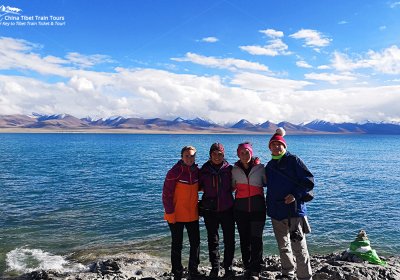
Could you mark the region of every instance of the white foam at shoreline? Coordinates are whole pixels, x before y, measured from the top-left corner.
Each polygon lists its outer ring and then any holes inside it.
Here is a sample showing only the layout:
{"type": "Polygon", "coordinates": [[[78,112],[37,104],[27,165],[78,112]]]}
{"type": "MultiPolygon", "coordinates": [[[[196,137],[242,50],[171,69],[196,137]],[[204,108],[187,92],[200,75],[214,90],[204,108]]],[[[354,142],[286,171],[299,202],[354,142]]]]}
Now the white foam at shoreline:
{"type": "Polygon", "coordinates": [[[54,270],[60,272],[74,272],[83,271],[87,269],[84,265],[75,263],[71,263],[62,256],[54,255],[39,249],[17,248],[7,253],[6,257],[6,261],[7,271],[15,271],[21,273],[28,273],[37,270],[54,270]]]}
{"type": "MultiPolygon", "coordinates": [[[[83,273],[82,275],[89,273],[89,267],[83,265],[79,263],[69,261],[63,256],[51,254],[40,249],[32,249],[21,247],[11,251],[6,254],[6,272],[11,273],[16,273],[21,274],[28,273],[39,270],[51,271],[55,271],[62,274],[68,273],[72,273],[77,275],[83,273]]],[[[170,266],[168,262],[158,257],[155,257],[145,253],[144,252],[130,254],[124,253],[100,256],[97,261],[109,259],[123,259],[119,263],[121,273],[122,273],[132,276],[140,274],[143,277],[154,277],[170,270],[170,266]]]]}

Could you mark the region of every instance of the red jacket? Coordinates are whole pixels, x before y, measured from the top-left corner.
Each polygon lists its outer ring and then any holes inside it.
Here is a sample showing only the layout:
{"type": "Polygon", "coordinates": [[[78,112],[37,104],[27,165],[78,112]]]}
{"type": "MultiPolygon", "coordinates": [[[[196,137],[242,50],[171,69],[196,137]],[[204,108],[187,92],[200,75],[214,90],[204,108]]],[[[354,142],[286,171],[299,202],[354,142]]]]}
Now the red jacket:
{"type": "Polygon", "coordinates": [[[168,172],[165,179],[163,189],[162,198],[165,211],[164,217],[169,223],[182,222],[189,222],[199,220],[197,205],[198,201],[198,192],[199,188],[198,184],[199,170],[197,166],[198,165],[186,166],[181,159],[168,172]]]}
{"type": "Polygon", "coordinates": [[[262,164],[254,164],[251,168],[248,176],[240,166],[239,161],[233,166],[232,173],[232,186],[235,191],[235,210],[243,211],[248,212],[262,212],[266,211],[265,201],[264,196],[264,188],[266,183],[266,179],[264,167],[262,164]]]}

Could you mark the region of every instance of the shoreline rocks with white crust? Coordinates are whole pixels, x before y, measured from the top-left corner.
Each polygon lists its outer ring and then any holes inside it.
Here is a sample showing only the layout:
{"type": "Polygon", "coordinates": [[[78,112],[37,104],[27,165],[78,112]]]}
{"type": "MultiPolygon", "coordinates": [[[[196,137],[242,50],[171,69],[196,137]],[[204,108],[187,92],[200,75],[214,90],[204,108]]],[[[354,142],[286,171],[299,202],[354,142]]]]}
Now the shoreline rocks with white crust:
{"type": "MultiPolygon", "coordinates": [[[[116,259],[101,260],[91,263],[88,267],[88,271],[70,273],[61,273],[54,271],[36,271],[13,278],[7,278],[5,279],[24,280],[98,280],[102,279],[115,280],[150,280],[154,279],[158,280],[169,280],[173,279],[172,274],[164,268],[157,267],[152,263],[137,259],[115,258],[116,259]]],[[[398,256],[383,258],[388,264],[385,266],[370,264],[345,251],[341,253],[335,253],[324,255],[313,255],[311,258],[311,263],[314,273],[313,280],[400,280],[400,257],[398,256]]],[[[266,256],[264,260],[260,277],[261,280],[273,280],[276,276],[280,274],[280,262],[278,256],[266,256]]],[[[243,271],[241,261],[235,261],[233,268],[236,273],[235,280],[243,279],[242,275],[243,271]]],[[[199,271],[205,275],[198,280],[206,280],[209,272],[210,268],[206,266],[200,266],[199,271]]],[[[219,272],[223,273],[223,269],[219,272]]]]}

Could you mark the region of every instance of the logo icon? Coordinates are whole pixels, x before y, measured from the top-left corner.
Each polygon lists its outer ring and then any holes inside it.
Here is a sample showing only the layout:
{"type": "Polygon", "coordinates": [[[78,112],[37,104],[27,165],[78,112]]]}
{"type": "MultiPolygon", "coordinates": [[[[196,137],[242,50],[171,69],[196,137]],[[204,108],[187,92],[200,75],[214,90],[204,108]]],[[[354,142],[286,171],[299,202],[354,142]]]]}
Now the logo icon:
{"type": "Polygon", "coordinates": [[[20,15],[20,14],[22,11],[22,9],[15,7],[1,5],[0,8],[0,21],[1,21],[4,15],[11,14],[20,15]]]}

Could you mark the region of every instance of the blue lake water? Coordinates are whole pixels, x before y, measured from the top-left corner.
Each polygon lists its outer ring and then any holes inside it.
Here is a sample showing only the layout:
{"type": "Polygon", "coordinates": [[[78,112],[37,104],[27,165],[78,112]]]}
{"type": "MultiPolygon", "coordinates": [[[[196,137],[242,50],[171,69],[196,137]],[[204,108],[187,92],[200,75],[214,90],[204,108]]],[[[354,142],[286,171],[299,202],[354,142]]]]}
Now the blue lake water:
{"type": "MultiPolygon", "coordinates": [[[[45,266],[49,259],[63,266],[66,259],[84,263],[99,256],[144,252],[155,257],[169,260],[169,230],[163,218],[161,195],[163,182],[166,172],[179,158],[181,146],[190,144],[198,148],[196,163],[203,164],[208,158],[209,145],[217,141],[225,145],[227,159],[231,164],[237,160],[236,151],[237,144],[245,140],[252,141],[255,153],[265,164],[270,158],[267,146],[270,135],[142,135],[120,134],[0,134],[0,275],[18,273],[45,266]]],[[[373,248],[381,255],[400,255],[400,171],[400,137],[379,135],[319,135],[295,136],[287,135],[286,139],[289,151],[301,157],[316,177],[315,198],[308,206],[312,232],[307,238],[311,254],[345,250],[361,228],[366,230],[373,248]]],[[[264,254],[277,254],[276,245],[270,225],[267,221],[264,237],[264,254]]],[[[207,265],[206,240],[204,225],[201,221],[202,233],[202,265],[207,265]]],[[[240,258],[240,251],[237,244],[236,255],[240,258]]]]}

